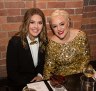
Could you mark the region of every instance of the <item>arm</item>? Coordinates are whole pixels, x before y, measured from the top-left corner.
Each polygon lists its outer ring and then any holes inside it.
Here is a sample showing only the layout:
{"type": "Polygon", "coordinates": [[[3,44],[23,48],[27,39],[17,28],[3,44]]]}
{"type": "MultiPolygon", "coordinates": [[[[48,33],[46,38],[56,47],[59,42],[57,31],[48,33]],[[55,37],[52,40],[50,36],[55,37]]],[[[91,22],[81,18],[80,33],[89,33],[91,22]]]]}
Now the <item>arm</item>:
{"type": "Polygon", "coordinates": [[[55,69],[55,61],[56,57],[54,53],[55,53],[53,48],[55,47],[50,47],[50,44],[49,44],[46,51],[45,60],[44,68],[43,75],[44,77],[42,78],[47,79],[51,79],[49,78],[53,75],[51,74],[54,73],[55,69]]]}
{"type": "Polygon", "coordinates": [[[20,83],[20,85],[23,84],[27,83],[29,78],[30,79],[33,77],[28,76],[26,72],[26,76],[24,73],[23,75],[21,71],[20,73],[20,65],[19,67],[20,63],[21,62],[18,62],[22,60],[18,59],[22,56],[21,55],[19,52],[21,47],[18,47],[22,45],[21,44],[20,39],[16,38],[13,39],[13,37],[9,42],[7,49],[7,55],[6,59],[7,57],[6,61],[7,69],[8,78],[15,83],[19,85],[20,83]]]}
{"type": "Polygon", "coordinates": [[[81,71],[87,66],[90,60],[90,50],[88,41],[87,37],[85,33],[83,33],[82,38],[82,40],[80,44],[81,48],[81,63],[82,61],[81,66],[81,71]]]}

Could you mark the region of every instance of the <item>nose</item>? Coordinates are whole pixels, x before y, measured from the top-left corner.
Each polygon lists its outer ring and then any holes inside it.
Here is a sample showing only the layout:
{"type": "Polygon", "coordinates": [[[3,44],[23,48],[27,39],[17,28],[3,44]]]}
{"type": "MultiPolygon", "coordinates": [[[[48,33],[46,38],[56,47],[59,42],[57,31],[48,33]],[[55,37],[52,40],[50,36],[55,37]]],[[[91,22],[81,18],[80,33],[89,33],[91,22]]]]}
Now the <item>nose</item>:
{"type": "Polygon", "coordinates": [[[35,23],[34,27],[35,25],[36,29],[38,27],[38,23],[35,23]]]}
{"type": "Polygon", "coordinates": [[[61,30],[61,27],[59,26],[57,26],[57,30],[61,30]]]}

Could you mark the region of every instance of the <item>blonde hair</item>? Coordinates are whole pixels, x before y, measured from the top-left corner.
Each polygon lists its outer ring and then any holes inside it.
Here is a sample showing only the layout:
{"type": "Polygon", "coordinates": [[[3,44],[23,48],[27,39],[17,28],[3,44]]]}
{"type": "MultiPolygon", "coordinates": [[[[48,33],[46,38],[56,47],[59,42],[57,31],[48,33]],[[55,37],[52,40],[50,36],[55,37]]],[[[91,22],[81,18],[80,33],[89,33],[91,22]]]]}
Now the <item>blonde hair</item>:
{"type": "Polygon", "coordinates": [[[66,17],[64,18],[69,18],[69,13],[67,11],[63,10],[56,10],[51,14],[51,18],[59,15],[66,17]]]}
{"type": "Polygon", "coordinates": [[[52,26],[51,20],[53,17],[58,16],[63,16],[69,23],[69,27],[72,27],[71,20],[70,16],[68,12],[64,10],[56,9],[58,10],[53,11],[53,12],[50,17],[49,20],[49,24],[51,29],[53,30],[51,24],[52,26]]]}

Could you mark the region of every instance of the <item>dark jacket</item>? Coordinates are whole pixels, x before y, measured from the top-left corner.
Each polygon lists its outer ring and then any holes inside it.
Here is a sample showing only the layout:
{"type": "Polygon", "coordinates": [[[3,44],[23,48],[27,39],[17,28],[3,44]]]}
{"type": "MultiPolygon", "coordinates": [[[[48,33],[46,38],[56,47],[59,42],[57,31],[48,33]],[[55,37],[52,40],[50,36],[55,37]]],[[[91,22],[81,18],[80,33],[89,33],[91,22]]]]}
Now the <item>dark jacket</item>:
{"type": "Polygon", "coordinates": [[[38,73],[41,73],[42,75],[43,71],[44,60],[45,56],[44,56],[45,54],[43,50],[42,52],[40,48],[39,47],[38,60],[38,64],[36,68],[34,65],[33,60],[30,49],[28,43],[27,38],[26,40],[27,46],[28,47],[24,48],[21,41],[21,38],[17,36],[12,37],[9,41],[9,42],[7,50],[7,54],[6,61],[7,69],[8,79],[14,83],[16,85],[25,85],[31,81],[38,73]]]}

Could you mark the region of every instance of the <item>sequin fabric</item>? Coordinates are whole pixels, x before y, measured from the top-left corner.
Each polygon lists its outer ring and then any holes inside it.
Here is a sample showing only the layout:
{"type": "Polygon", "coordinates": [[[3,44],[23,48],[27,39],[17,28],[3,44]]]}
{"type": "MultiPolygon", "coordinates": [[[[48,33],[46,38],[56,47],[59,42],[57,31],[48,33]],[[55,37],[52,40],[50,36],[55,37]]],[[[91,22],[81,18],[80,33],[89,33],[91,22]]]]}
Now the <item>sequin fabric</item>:
{"type": "Polygon", "coordinates": [[[86,64],[88,63],[90,59],[90,55],[88,43],[86,35],[83,31],[80,31],[76,37],[71,41],[67,43],[63,44],[56,43],[55,41],[49,40],[49,43],[47,47],[47,51],[45,60],[44,73],[44,79],[49,79],[52,74],[53,73],[57,75],[61,75],[63,76],[79,73],[81,73],[86,64]]]}

